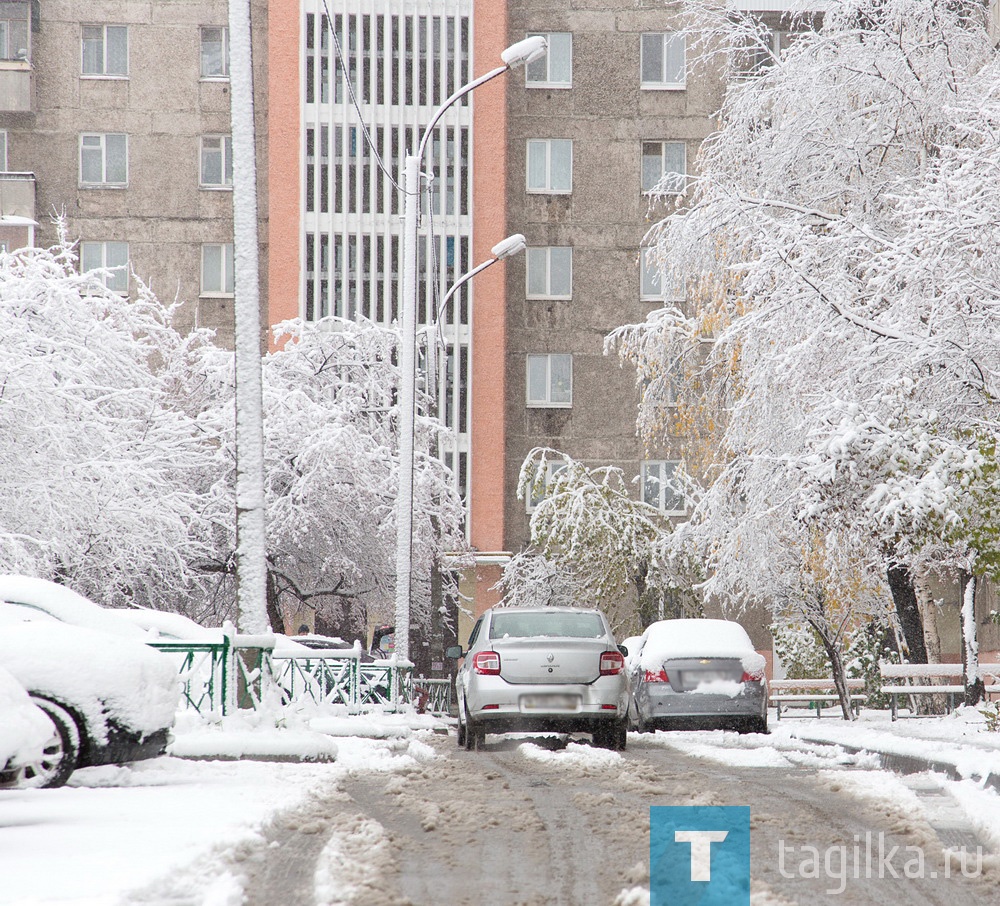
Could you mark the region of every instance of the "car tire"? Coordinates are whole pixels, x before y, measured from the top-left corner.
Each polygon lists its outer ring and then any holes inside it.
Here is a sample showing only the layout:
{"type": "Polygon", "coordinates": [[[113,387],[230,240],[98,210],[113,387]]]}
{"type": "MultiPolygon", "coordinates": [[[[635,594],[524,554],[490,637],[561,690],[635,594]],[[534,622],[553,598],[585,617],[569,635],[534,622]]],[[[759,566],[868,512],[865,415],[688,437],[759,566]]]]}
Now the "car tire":
{"type": "Polygon", "coordinates": [[[53,735],[45,745],[41,759],[24,766],[19,787],[30,788],[53,788],[63,786],[78,765],[80,750],[80,732],[74,717],[61,706],[44,698],[32,695],[32,701],[45,712],[53,727],[53,735]]]}
{"type": "Polygon", "coordinates": [[[465,731],[465,748],[469,751],[478,751],[484,748],[485,744],[485,730],[477,724],[473,723],[471,720],[467,720],[465,731]]]}
{"type": "Polygon", "coordinates": [[[593,742],[595,746],[614,751],[624,750],[627,733],[627,727],[625,721],[605,721],[595,727],[593,734],[593,742]]]}

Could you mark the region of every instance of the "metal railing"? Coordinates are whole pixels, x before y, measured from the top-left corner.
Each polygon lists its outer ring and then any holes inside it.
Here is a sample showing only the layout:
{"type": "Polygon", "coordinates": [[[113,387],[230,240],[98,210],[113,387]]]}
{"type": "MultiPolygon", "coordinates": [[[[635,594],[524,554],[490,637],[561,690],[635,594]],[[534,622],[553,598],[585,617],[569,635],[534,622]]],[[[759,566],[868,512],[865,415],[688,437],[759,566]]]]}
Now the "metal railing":
{"type": "Polygon", "coordinates": [[[275,637],[239,635],[228,622],[223,628],[220,641],[151,641],[149,645],[175,658],[183,691],[182,705],[207,717],[225,716],[240,708],[257,709],[271,705],[343,706],[350,713],[374,710],[392,711],[413,703],[420,712],[447,714],[451,703],[451,680],[413,678],[413,664],[392,659],[363,663],[361,649],[300,652],[274,649],[275,637]]]}

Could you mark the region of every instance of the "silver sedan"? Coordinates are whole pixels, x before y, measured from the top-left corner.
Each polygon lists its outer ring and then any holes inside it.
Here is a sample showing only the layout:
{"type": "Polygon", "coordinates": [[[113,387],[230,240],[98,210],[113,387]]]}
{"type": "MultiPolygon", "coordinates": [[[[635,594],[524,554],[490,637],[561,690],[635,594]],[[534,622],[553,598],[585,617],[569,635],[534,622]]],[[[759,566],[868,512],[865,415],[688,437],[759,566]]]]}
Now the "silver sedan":
{"type": "Polygon", "coordinates": [[[468,651],[456,646],[447,652],[451,658],[465,657],[456,679],[459,744],[471,750],[481,747],[487,733],[522,732],[591,732],[595,745],[620,751],[625,748],[630,694],[622,650],[618,647],[606,618],[599,610],[555,607],[531,608],[495,607],[482,614],[470,636],[468,651]]]}

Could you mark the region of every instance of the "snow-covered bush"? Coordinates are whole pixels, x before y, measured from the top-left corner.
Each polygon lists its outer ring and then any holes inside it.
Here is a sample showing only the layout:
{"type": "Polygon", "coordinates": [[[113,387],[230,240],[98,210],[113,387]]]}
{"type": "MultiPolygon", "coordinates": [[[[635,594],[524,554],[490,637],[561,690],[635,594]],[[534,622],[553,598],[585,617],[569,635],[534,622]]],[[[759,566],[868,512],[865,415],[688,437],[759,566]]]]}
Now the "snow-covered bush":
{"type": "Polygon", "coordinates": [[[132,601],[173,610],[198,593],[197,576],[190,565],[208,552],[202,493],[208,463],[202,431],[179,393],[209,340],[204,332],[182,335],[171,326],[176,307],[162,305],[143,284],[134,302],[107,289],[98,275],[79,275],[73,248],[63,245],[50,250],[32,249],[0,254],[0,335],[5,339],[0,374],[0,570],[58,579],[102,604],[132,601]]]}

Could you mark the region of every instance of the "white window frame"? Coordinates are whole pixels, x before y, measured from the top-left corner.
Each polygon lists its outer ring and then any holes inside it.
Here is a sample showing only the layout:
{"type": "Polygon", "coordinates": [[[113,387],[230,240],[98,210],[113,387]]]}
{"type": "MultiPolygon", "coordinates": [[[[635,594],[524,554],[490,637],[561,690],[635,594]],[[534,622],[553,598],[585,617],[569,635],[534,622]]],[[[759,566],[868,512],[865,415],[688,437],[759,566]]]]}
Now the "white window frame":
{"type": "Polygon", "coordinates": [[[572,193],[573,179],[573,141],[568,139],[529,139],[527,143],[526,158],[526,191],[530,194],[556,194],[563,195],[572,193]],[[560,152],[564,155],[568,149],[568,174],[556,169],[553,162],[561,156],[555,152],[560,152]],[[540,182],[532,183],[532,175],[535,169],[533,163],[540,166],[544,174],[540,182]]]}
{"type": "Polygon", "coordinates": [[[200,137],[199,148],[199,184],[201,188],[216,190],[231,190],[233,186],[233,152],[232,137],[228,135],[205,135],[200,137]],[[219,156],[218,167],[221,179],[217,182],[209,182],[206,178],[206,158],[209,154],[219,156]],[[206,143],[218,143],[218,148],[207,148],[206,143]]]}
{"type": "Polygon", "coordinates": [[[686,58],[686,38],[682,33],[672,32],[656,32],[641,34],[640,63],[640,87],[645,90],[684,90],[686,86],[687,63],[686,58]],[[660,61],[658,78],[645,79],[647,65],[647,55],[657,43],[656,39],[659,39],[659,49],[660,61]],[[681,61],[679,78],[671,77],[678,74],[668,72],[671,50],[676,50],[676,44],[680,44],[681,61]]]}
{"type": "Polygon", "coordinates": [[[673,477],[682,465],[682,460],[648,460],[642,462],[641,481],[642,500],[648,504],[654,506],[665,516],[684,516],[687,511],[684,501],[683,495],[671,486],[673,477]],[[651,480],[657,483],[655,493],[656,503],[650,503],[651,491],[649,484],[651,480]],[[675,501],[678,497],[681,501],[682,507],[673,509],[667,509],[667,504],[675,501]],[[663,477],[659,476],[651,479],[650,472],[655,468],[662,473],[663,477]],[[669,467],[670,477],[666,477],[667,466],[669,467]],[[671,497],[666,496],[672,491],[671,497]]]}
{"type": "Polygon", "coordinates": [[[126,295],[129,291],[130,259],[128,242],[114,241],[81,241],[79,262],[81,273],[85,274],[98,270],[107,270],[111,273],[94,275],[94,279],[99,281],[110,291],[126,295]],[[123,251],[125,260],[116,262],[115,258],[120,258],[123,251]]]}
{"type": "Polygon", "coordinates": [[[526,407],[531,408],[571,408],[573,404],[573,358],[572,354],[556,353],[528,354],[526,358],[526,407]],[[554,393],[553,376],[553,364],[556,359],[569,363],[569,384],[566,394],[567,399],[553,399],[558,395],[554,393]],[[533,368],[544,368],[543,378],[545,386],[545,394],[544,398],[531,397],[533,368]]]}
{"type": "Polygon", "coordinates": [[[543,486],[540,490],[540,493],[536,493],[534,481],[525,499],[526,513],[531,514],[543,501],[547,497],[555,475],[565,470],[569,464],[565,461],[546,460],[545,465],[545,474],[543,480],[543,486]]]}
{"type": "Polygon", "coordinates": [[[528,64],[525,74],[525,87],[530,88],[553,89],[562,90],[572,88],[573,56],[572,32],[531,32],[528,37],[538,36],[545,37],[548,43],[548,52],[540,58],[528,64]],[[553,70],[558,70],[567,67],[569,75],[568,79],[553,77],[553,70]],[[564,54],[568,59],[565,67],[553,66],[554,62],[561,59],[564,54]]]}
{"type": "Polygon", "coordinates": [[[10,172],[9,167],[9,132],[5,129],[0,129],[0,172],[10,172]]]}
{"type": "Polygon", "coordinates": [[[0,18],[0,61],[9,62],[30,62],[32,54],[32,41],[30,17],[30,6],[27,2],[21,7],[26,13],[23,17],[10,15],[0,18]],[[23,33],[25,47],[20,47],[11,43],[15,40],[15,33],[23,33]],[[20,55],[21,50],[26,52],[20,55]]]}
{"type": "Polygon", "coordinates": [[[206,25],[200,27],[199,56],[199,65],[200,81],[230,81],[230,47],[228,26],[218,25],[206,25]],[[222,32],[222,73],[205,73],[205,33],[210,30],[218,30],[222,32]]]}
{"type": "Polygon", "coordinates": [[[79,185],[83,188],[125,188],[128,184],[128,135],[123,133],[81,133],[79,140],[79,185]],[[108,138],[123,138],[124,154],[124,174],[122,180],[112,180],[108,178],[108,138]],[[97,181],[90,181],[85,179],[84,155],[85,151],[98,152],[101,158],[101,179],[97,181]],[[95,144],[94,139],[98,140],[95,144]]]}
{"type": "Polygon", "coordinates": [[[644,140],[641,144],[640,151],[641,189],[644,195],[680,195],[685,194],[687,187],[687,142],[674,140],[644,140]],[[647,186],[645,161],[652,155],[647,155],[647,148],[658,146],[659,150],[659,175],[655,183],[647,186]],[[682,171],[667,170],[667,146],[675,149],[680,148],[683,153],[682,171]],[[658,188],[668,174],[673,175],[673,186],[665,186],[658,188]]]}
{"type": "Polygon", "coordinates": [[[81,78],[88,79],[103,79],[118,80],[127,79],[129,75],[129,37],[127,25],[114,25],[95,23],[81,25],[81,78]],[[124,37],[124,71],[109,71],[109,48],[110,42],[109,35],[111,31],[123,33],[124,37]],[[87,69],[87,30],[100,29],[101,62],[100,67],[92,71],[87,69]]]}
{"type": "Polygon", "coordinates": [[[662,285],[668,275],[661,271],[654,261],[649,260],[655,255],[657,248],[650,246],[642,246],[640,250],[640,301],[645,301],[662,303],[667,302],[681,303],[685,301],[684,287],[675,283],[667,289],[662,285]]]}
{"type": "Polygon", "coordinates": [[[233,243],[203,243],[201,247],[201,273],[200,293],[201,297],[231,297],[235,295],[234,284],[233,243]],[[206,279],[206,252],[210,249],[220,249],[220,274],[211,274],[213,286],[217,284],[220,288],[207,288],[210,281],[206,279]]]}
{"type": "Polygon", "coordinates": [[[573,282],[573,248],[569,246],[531,247],[526,250],[525,283],[526,299],[534,299],[570,300],[572,296],[573,282]],[[557,249],[568,253],[569,273],[568,287],[566,292],[554,292],[552,274],[552,252],[557,249]],[[541,292],[531,292],[532,278],[539,268],[544,270],[544,278],[545,290],[541,292]]]}

